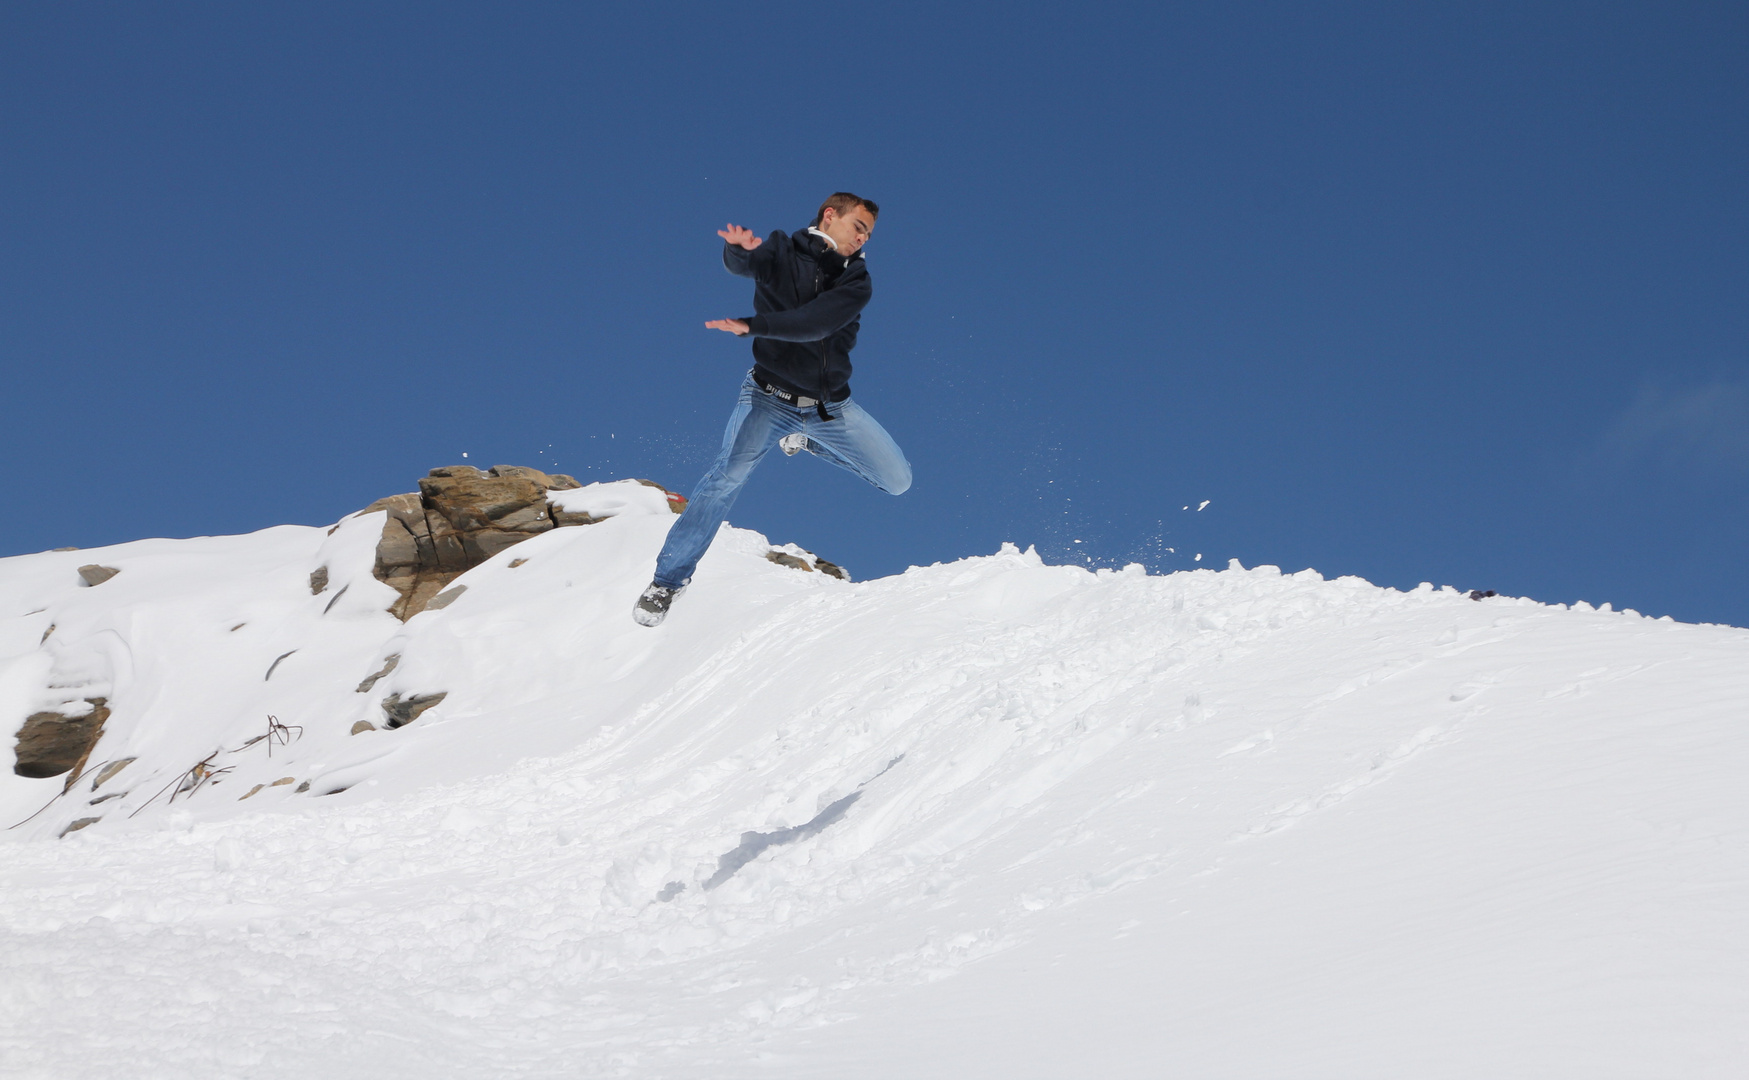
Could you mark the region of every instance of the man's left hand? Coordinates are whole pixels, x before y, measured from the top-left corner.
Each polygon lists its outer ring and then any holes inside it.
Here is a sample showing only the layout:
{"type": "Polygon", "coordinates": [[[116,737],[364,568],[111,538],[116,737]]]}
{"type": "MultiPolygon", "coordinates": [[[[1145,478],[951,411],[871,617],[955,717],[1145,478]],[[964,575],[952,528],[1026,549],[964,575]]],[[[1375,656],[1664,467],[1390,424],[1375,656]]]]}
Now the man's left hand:
{"type": "Polygon", "coordinates": [[[720,319],[709,321],[704,325],[708,328],[720,330],[740,336],[744,336],[751,332],[748,322],[736,319],[720,319]]]}

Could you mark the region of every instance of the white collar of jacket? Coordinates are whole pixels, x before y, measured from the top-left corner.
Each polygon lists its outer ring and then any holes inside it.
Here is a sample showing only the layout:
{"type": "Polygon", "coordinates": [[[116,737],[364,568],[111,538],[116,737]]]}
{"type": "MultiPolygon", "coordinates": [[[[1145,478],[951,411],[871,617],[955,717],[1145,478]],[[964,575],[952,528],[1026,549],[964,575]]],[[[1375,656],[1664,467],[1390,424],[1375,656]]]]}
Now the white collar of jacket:
{"type": "MultiPolygon", "coordinates": [[[[807,231],[810,235],[818,236],[826,242],[834,253],[838,252],[838,246],[834,240],[826,233],[815,227],[810,226],[807,231]]],[[[852,259],[859,258],[863,255],[860,250],[845,260],[847,264],[852,259]]]]}

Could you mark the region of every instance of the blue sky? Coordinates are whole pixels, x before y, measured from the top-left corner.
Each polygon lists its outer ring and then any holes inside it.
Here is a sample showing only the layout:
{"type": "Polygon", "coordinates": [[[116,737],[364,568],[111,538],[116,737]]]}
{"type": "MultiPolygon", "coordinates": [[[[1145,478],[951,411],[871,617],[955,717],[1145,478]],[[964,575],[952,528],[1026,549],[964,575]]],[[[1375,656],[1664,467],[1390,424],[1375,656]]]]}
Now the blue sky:
{"type": "Polygon", "coordinates": [[[745,344],[700,326],[750,309],[749,289],[719,268],[717,227],[800,228],[827,192],[853,189],[881,203],[854,389],[912,457],[917,484],[896,500],[807,457],[763,464],[731,519],[875,576],[1019,542],[1059,560],[1168,569],[1267,563],[1411,588],[1420,581],[1749,625],[1749,199],[1749,9],[1739,4],[876,5],[831,11],[810,4],[16,4],[0,9],[0,348],[10,503],[0,554],[333,520],[445,463],[530,463],[596,480],[636,474],[688,491],[713,451],[747,358],[745,344]]]}

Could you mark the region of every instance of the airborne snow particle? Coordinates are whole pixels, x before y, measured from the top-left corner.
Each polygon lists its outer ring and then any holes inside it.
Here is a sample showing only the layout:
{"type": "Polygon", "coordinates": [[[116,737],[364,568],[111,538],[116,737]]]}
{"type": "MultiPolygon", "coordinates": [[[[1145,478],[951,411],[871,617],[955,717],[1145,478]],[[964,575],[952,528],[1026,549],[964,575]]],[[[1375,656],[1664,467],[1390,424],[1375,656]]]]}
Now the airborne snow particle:
{"type": "Polygon", "coordinates": [[[1211,500],[1203,500],[1197,508],[1198,513],[1209,505],[1211,500]]]}

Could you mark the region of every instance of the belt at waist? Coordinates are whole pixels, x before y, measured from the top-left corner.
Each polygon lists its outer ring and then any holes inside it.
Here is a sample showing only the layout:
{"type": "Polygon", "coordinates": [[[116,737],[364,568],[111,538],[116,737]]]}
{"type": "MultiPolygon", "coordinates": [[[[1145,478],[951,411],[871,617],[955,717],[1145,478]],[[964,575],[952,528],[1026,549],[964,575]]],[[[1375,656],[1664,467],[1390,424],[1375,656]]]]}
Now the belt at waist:
{"type": "Polygon", "coordinates": [[[762,391],[798,408],[814,408],[821,403],[819,399],[798,394],[781,388],[755,375],[755,381],[762,391]]]}

